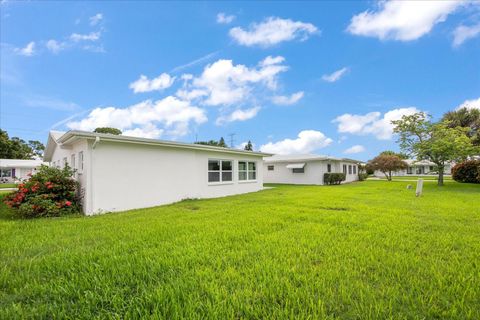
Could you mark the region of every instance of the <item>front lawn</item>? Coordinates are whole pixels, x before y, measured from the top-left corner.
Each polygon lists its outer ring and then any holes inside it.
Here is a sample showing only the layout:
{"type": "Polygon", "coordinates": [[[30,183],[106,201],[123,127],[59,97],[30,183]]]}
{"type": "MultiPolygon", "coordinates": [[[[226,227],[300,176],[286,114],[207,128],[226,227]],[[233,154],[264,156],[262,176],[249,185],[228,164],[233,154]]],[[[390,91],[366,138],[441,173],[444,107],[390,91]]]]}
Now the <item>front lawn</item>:
{"type": "MultiPolygon", "coordinates": [[[[422,179],[426,181],[438,181],[438,176],[436,175],[425,175],[423,176],[392,176],[392,180],[404,181],[405,180],[415,180],[422,179]]],[[[444,176],[444,181],[452,181],[452,178],[449,174],[448,176],[444,176]]],[[[377,177],[381,179],[386,180],[386,177],[384,176],[380,176],[382,177],[377,177]]]]}
{"type": "Polygon", "coordinates": [[[18,185],[14,183],[0,183],[0,189],[7,188],[16,188],[18,185]]]}
{"type": "Polygon", "coordinates": [[[270,318],[411,319],[480,319],[480,186],[447,182],[443,188],[428,182],[421,198],[415,198],[414,191],[405,189],[408,182],[367,181],[337,186],[283,186],[255,193],[218,199],[186,201],[172,205],[93,217],[72,217],[29,220],[14,220],[3,205],[0,221],[0,319],[27,318],[155,318],[224,319],[238,318],[261,319],[270,318]]]}

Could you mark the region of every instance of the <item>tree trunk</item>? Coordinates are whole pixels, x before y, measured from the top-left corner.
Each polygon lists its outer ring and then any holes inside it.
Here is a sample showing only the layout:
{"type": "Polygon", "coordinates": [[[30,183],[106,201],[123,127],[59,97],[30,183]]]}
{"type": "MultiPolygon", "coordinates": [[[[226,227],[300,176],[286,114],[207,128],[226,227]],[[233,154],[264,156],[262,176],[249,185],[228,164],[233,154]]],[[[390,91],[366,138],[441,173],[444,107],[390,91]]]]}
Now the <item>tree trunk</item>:
{"type": "Polygon", "coordinates": [[[383,172],[387,179],[387,181],[390,181],[391,179],[387,173],[388,172],[383,172]]]}
{"type": "Polygon", "coordinates": [[[443,186],[444,184],[444,166],[442,165],[443,166],[438,166],[438,186],[443,186]]]}

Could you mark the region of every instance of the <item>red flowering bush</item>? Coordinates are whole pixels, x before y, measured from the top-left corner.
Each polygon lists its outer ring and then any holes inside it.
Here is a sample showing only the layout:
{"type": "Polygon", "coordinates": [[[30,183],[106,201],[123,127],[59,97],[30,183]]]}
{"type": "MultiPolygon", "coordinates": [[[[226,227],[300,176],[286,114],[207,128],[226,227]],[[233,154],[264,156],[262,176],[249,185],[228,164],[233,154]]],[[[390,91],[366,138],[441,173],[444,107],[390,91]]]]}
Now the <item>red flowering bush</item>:
{"type": "Polygon", "coordinates": [[[480,183],[480,160],[469,160],[456,164],[452,169],[452,177],[455,181],[459,182],[470,183],[480,183]]]}
{"type": "Polygon", "coordinates": [[[42,166],[27,182],[18,185],[17,191],[5,197],[5,202],[9,207],[13,208],[15,213],[20,217],[29,218],[39,217],[58,216],[80,212],[80,200],[77,196],[78,183],[72,177],[74,172],[67,166],[61,169],[46,166],[42,166]]]}

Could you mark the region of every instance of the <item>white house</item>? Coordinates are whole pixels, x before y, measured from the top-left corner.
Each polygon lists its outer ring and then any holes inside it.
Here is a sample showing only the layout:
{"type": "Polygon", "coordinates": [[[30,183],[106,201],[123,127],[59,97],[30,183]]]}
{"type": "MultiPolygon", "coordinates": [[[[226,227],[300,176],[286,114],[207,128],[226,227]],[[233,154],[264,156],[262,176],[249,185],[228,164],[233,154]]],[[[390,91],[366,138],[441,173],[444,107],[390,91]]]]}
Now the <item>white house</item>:
{"type": "Polygon", "coordinates": [[[264,158],[264,183],[271,183],[302,184],[324,185],[324,174],[328,172],[335,173],[346,173],[346,178],[345,182],[350,182],[358,180],[358,167],[359,161],[343,158],[337,158],[326,156],[306,154],[308,155],[277,155],[270,157],[264,158]]]}
{"type": "Polygon", "coordinates": [[[142,208],[171,203],[190,198],[212,198],[257,191],[263,189],[263,157],[271,154],[210,146],[142,138],[78,131],[58,132],[52,131],[49,135],[44,158],[54,166],[61,167],[67,164],[76,170],[76,178],[80,182],[84,213],[88,215],[104,212],[142,208]]]}
{"type": "Polygon", "coordinates": [[[29,174],[33,174],[36,172],[37,168],[44,164],[42,160],[32,160],[10,159],[0,159],[0,182],[4,182],[9,183],[23,180],[29,178],[29,174]]]}
{"type": "MultiPolygon", "coordinates": [[[[407,169],[400,170],[392,173],[392,176],[410,176],[427,175],[438,174],[435,163],[425,160],[419,161],[411,159],[402,160],[407,163],[407,169]]],[[[453,163],[448,163],[450,164],[446,164],[444,174],[450,175],[452,167],[453,167],[453,163]]],[[[374,173],[375,176],[380,177],[386,177],[384,173],[378,170],[377,169],[374,173]]]]}

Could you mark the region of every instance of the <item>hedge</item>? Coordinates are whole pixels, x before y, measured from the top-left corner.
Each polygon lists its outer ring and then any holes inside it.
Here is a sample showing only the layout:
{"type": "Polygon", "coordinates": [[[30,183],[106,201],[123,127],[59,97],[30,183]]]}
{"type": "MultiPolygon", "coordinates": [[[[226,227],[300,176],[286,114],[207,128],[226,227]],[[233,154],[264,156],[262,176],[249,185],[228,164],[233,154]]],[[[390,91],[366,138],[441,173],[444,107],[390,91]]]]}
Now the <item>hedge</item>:
{"type": "Polygon", "coordinates": [[[452,177],[455,181],[459,182],[470,183],[480,183],[480,160],[469,160],[456,164],[452,169],[452,177]]]}
{"type": "Polygon", "coordinates": [[[324,184],[332,185],[341,184],[341,182],[346,180],[346,174],[344,173],[325,173],[324,176],[324,184]]]}

